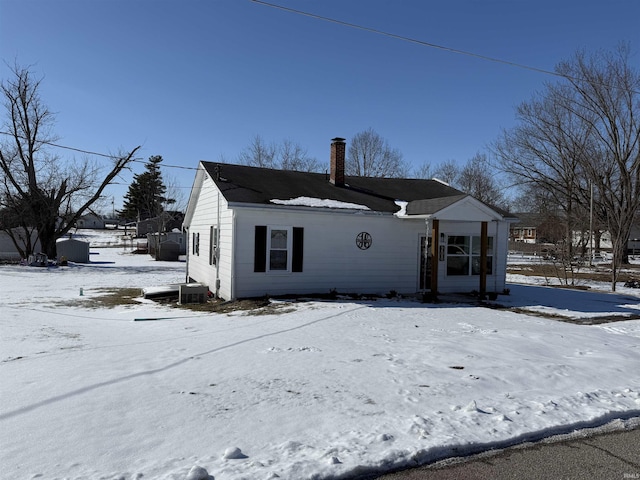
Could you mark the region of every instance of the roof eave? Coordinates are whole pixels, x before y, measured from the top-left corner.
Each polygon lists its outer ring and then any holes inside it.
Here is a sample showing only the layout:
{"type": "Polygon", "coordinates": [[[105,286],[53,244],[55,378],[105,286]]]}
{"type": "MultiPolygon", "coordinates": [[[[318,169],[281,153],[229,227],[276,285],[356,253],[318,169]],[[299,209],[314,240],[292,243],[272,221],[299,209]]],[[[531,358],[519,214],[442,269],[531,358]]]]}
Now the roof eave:
{"type": "Polygon", "coordinates": [[[376,210],[372,210],[341,208],[319,207],[299,205],[284,205],[268,203],[231,202],[228,202],[228,208],[242,208],[263,209],[265,208],[277,210],[302,211],[307,212],[330,213],[334,213],[338,212],[343,213],[373,215],[393,215],[393,212],[385,212],[376,210]]]}

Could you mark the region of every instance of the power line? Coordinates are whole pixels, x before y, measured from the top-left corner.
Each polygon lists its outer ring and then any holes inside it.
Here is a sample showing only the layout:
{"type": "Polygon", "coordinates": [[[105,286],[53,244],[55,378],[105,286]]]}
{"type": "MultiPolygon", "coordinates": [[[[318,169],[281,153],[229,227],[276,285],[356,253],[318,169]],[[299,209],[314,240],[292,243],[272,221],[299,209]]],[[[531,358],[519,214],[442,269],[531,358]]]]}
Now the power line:
{"type": "MultiPolygon", "coordinates": [[[[39,143],[45,144],[53,147],[77,152],[85,154],[97,156],[112,159],[116,159],[121,158],[116,155],[106,154],[78,148],[63,145],[48,141],[40,141],[39,143]]],[[[161,166],[168,168],[173,168],[189,170],[197,170],[197,167],[188,167],[177,165],[164,164],[161,166]]],[[[0,131],[0,134],[13,137],[18,138],[22,140],[27,140],[25,137],[8,132],[0,131]]],[[[140,158],[135,158],[130,161],[138,163],[146,163],[146,161],[140,158]]]]}
{"type": "MultiPolygon", "coordinates": [[[[489,56],[445,46],[377,29],[332,18],[271,3],[261,0],[251,0],[252,2],[273,8],[308,17],[328,22],[385,36],[399,40],[462,55],[502,64],[556,77],[578,81],[586,81],[594,85],[603,86],[607,88],[617,89],[622,88],[590,80],[575,77],[553,71],[489,56]]],[[[630,90],[636,94],[640,94],[640,91],[630,90]]]]}
{"type": "Polygon", "coordinates": [[[501,59],[441,45],[424,41],[409,37],[352,23],[299,10],[259,0],[251,0],[252,2],[289,12],[340,25],[373,33],[420,45],[481,59],[484,60],[516,67],[554,76],[565,78],[566,76],[556,72],[501,59]]]}
{"type": "MultiPolygon", "coordinates": [[[[37,141],[40,143],[48,145],[55,147],[74,151],[87,154],[113,159],[119,158],[118,156],[100,153],[67,146],[60,145],[49,141],[37,141]]],[[[0,134],[13,137],[22,140],[28,140],[27,138],[10,132],[0,131],[0,134]]],[[[132,161],[140,161],[135,159],[132,161]]]]}

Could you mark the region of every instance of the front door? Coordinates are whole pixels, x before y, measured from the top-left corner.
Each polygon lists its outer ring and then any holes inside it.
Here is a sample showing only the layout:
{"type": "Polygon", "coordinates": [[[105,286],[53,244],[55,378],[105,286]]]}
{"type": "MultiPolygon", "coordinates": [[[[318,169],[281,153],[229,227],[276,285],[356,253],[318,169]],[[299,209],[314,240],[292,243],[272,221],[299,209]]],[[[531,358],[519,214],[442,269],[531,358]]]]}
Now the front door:
{"type": "Polygon", "coordinates": [[[420,257],[419,280],[419,291],[423,291],[430,290],[432,257],[431,250],[432,241],[431,237],[427,237],[425,234],[420,237],[420,257]]]}

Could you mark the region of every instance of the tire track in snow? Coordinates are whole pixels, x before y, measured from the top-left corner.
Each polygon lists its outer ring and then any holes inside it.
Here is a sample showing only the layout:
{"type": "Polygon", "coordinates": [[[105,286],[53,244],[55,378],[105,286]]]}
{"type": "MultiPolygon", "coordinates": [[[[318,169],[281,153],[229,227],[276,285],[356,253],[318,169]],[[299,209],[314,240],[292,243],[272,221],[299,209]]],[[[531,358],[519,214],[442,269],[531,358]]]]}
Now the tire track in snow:
{"type": "Polygon", "coordinates": [[[140,377],[147,376],[166,371],[184,364],[196,358],[215,353],[258,340],[305,328],[315,324],[321,323],[369,307],[366,305],[360,305],[345,311],[307,322],[303,324],[269,333],[264,334],[238,341],[187,357],[159,368],[138,372],[73,390],[17,409],[0,414],[0,421],[8,419],[25,414],[42,407],[101,388],[131,380],[140,377]]]}

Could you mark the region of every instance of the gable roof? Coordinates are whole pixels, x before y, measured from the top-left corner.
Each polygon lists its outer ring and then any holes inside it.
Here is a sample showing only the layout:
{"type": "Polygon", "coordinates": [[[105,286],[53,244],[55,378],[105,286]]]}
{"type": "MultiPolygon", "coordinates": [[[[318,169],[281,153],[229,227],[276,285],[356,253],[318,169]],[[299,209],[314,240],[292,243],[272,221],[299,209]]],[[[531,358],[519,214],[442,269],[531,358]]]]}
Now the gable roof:
{"type": "Polygon", "coordinates": [[[458,195],[454,195],[446,197],[442,197],[429,199],[420,199],[409,202],[406,209],[407,215],[426,215],[435,213],[467,197],[466,193],[458,195]]]}
{"type": "MultiPolygon", "coordinates": [[[[201,161],[201,172],[205,172],[213,181],[229,204],[253,204],[275,206],[274,200],[286,201],[300,198],[325,200],[364,207],[373,211],[389,213],[398,213],[401,209],[397,201],[406,202],[406,218],[417,215],[428,216],[447,208],[458,202],[472,197],[438,180],[366,177],[345,177],[345,186],[337,186],[329,182],[329,175],[325,173],[314,173],[272,169],[224,163],[201,161]]],[[[507,218],[512,217],[509,213],[498,208],[486,205],[486,208],[492,210],[497,216],[507,218]]],[[[196,195],[196,184],[201,184],[202,178],[198,174],[190,196],[196,195]]],[[[187,209],[187,224],[190,219],[190,208],[187,209]]],[[[196,198],[191,198],[190,205],[196,198]]],[[[482,203],[473,199],[478,204],[482,203]]]]}
{"type": "Polygon", "coordinates": [[[374,211],[396,213],[399,209],[396,200],[406,201],[442,198],[447,197],[458,197],[464,193],[435,180],[356,177],[346,177],[344,187],[330,184],[328,175],[323,173],[313,173],[271,169],[203,161],[201,164],[229,203],[273,204],[271,200],[287,200],[302,197],[325,199],[365,206],[374,211]]]}

